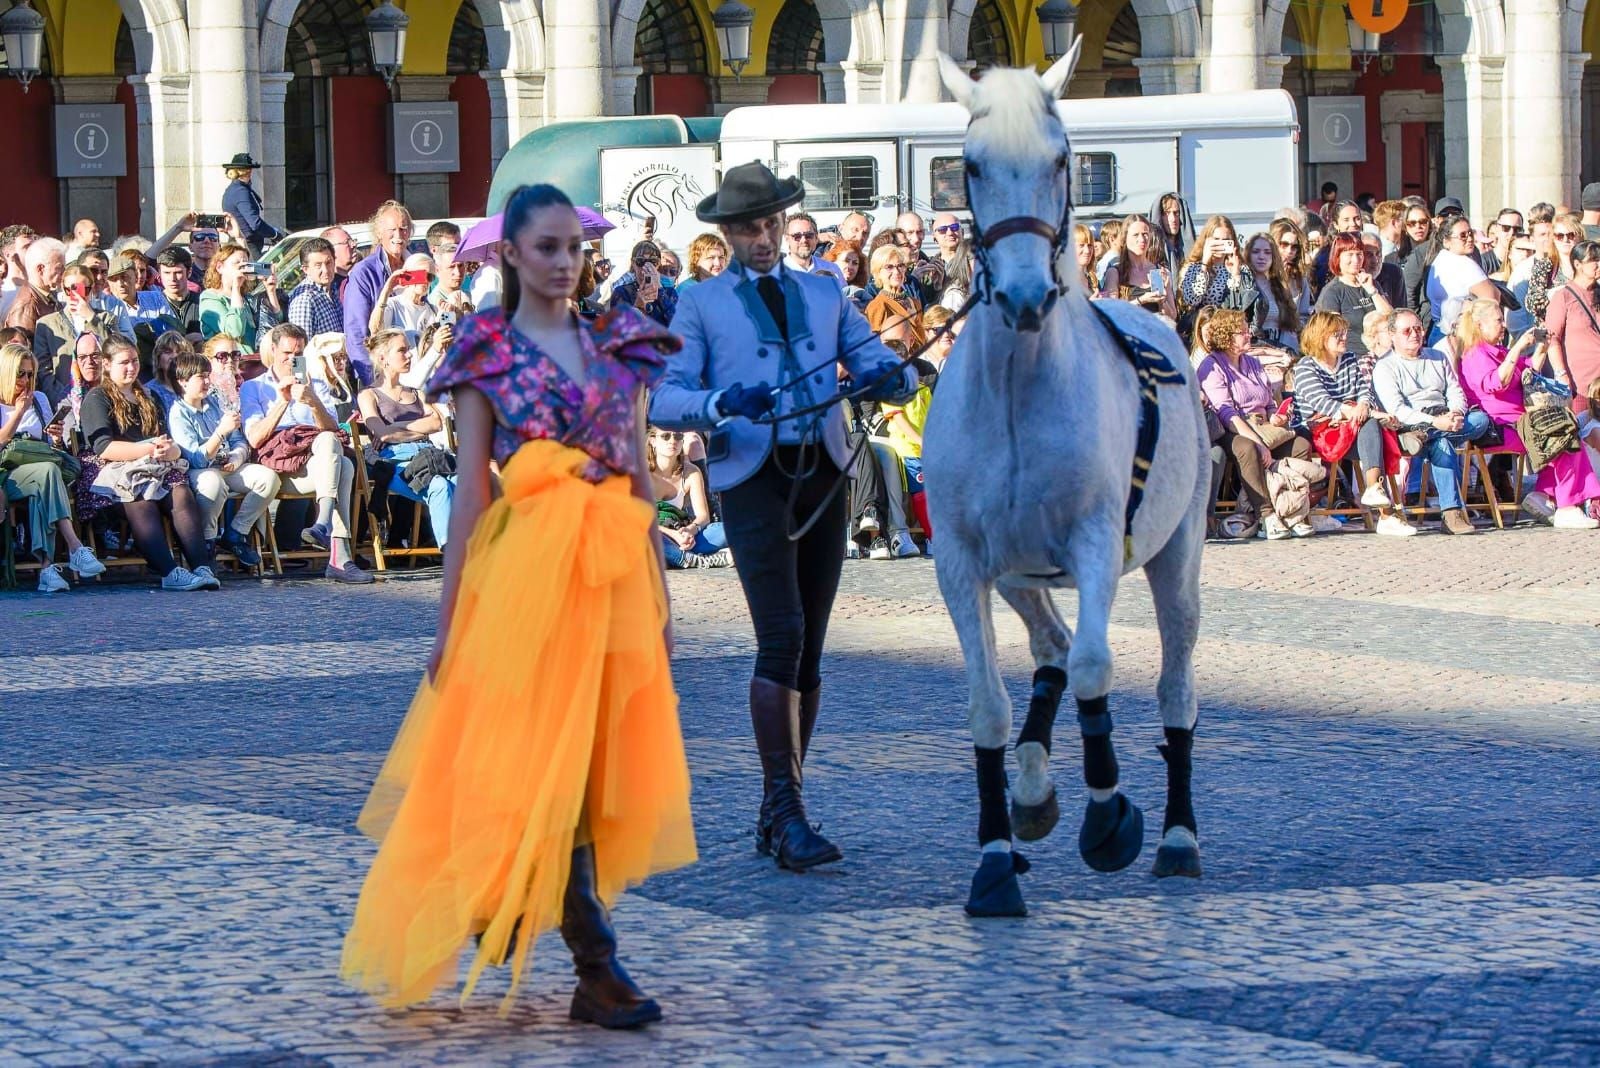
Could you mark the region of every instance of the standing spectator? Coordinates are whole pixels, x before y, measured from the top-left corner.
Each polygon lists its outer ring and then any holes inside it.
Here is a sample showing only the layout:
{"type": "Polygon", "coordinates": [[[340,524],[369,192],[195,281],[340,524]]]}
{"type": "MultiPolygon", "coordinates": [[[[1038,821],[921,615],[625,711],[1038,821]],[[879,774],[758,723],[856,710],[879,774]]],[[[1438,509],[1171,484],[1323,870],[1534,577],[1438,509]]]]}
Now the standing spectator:
{"type": "Polygon", "coordinates": [[[39,320],[58,311],[55,295],[60,286],[65,268],[64,245],[54,238],[42,237],[34,240],[28,245],[24,258],[26,281],[14,300],[5,320],[5,325],[18,327],[32,331],[39,320]]]}
{"type": "Polygon", "coordinates": [[[225,409],[211,385],[211,362],[204,356],[190,352],[178,356],[174,376],[182,393],[167,413],[171,435],[188,466],[187,476],[205,519],[205,538],[216,541],[247,567],[258,567],[262,558],[249,544],[249,535],[278,493],[281,481],[277,473],[261,464],[248,462],[250,448],[241,430],[241,416],[237,409],[225,409]],[[233,521],[219,529],[230,496],[242,497],[233,521]]]}
{"type": "MultiPolygon", "coordinates": [[[[436,283],[426,299],[437,312],[452,312],[459,318],[473,312],[475,308],[465,287],[470,264],[457,258],[456,253],[459,246],[459,237],[453,241],[443,235],[436,245],[430,237],[430,253],[433,259],[436,283]]],[[[459,236],[459,231],[453,224],[435,224],[428,233],[432,234],[442,226],[449,225],[459,236]]]]}
{"type": "Polygon", "coordinates": [[[1584,186],[1580,194],[1580,206],[1582,210],[1581,222],[1587,240],[1600,242],[1600,182],[1593,182],[1584,186]]]}
{"type": "Polygon", "coordinates": [[[1307,205],[1308,210],[1321,219],[1325,226],[1332,226],[1338,201],[1339,188],[1335,182],[1327,181],[1321,185],[1318,200],[1307,205]]]}
{"type": "Polygon", "coordinates": [[[1396,308],[1405,306],[1403,271],[1396,265],[1385,261],[1382,254],[1380,237],[1370,231],[1365,231],[1359,235],[1365,253],[1364,268],[1373,279],[1374,286],[1391,306],[1396,308]]]}
{"type": "Polygon", "coordinates": [[[687,275],[679,280],[676,288],[680,296],[689,288],[719,274],[727,265],[730,250],[718,234],[705,233],[696,237],[691,243],[687,252],[687,275]]]}
{"type": "MultiPolygon", "coordinates": [[[[423,331],[436,320],[438,312],[426,299],[433,275],[433,261],[427,253],[416,253],[407,257],[401,269],[388,277],[379,293],[367,325],[369,337],[385,331],[398,329],[406,333],[408,342],[415,345],[423,331]],[[421,276],[423,281],[398,285],[404,275],[421,276]]],[[[373,357],[375,374],[377,357],[373,357]]]]}
{"type": "Polygon", "coordinates": [[[1100,288],[1097,281],[1095,267],[1098,251],[1097,245],[1093,233],[1087,225],[1079,223],[1074,225],[1074,254],[1079,280],[1085,295],[1092,299],[1100,299],[1100,288]]]}
{"type": "Polygon", "coordinates": [[[844,294],[860,307],[864,307],[867,301],[866,288],[870,280],[867,276],[865,255],[855,241],[840,240],[831,243],[825,257],[839,266],[844,279],[844,294]]]}
{"type": "Polygon", "coordinates": [[[1273,238],[1297,312],[1302,322],[1308,319],[1312,311],[1312,299],[1309,273],[1311,258],[1308,254],[1305,235],[1293,221],[1288,219],[1276,219],[1269,225],[1268,232],[1273,238]]]}
{"type": "Polygon", "coordinates": [[[201,335],[199,297],[190,287],[189,278],[191,259],[182,248],[172,247],[162,251],[157,258],[157,271],[160,283],[160,289],[140,291],[138,295],[139,323],[137,328],[141,341],[149,344],[161,331],[172,330],[184,335],[201,335]]]}
{"type": "Polygon", "coordinates": [[[1099,244],[1099,253],[1095,267],[1098,286],[1102,291],[1106,291],[1106,281],[1108,273],[1117,261],[1125,220],[1111,219],[1101,224],[1097,239],[1099,244]]]}
{"type": "Polygon", "coordinates": [[[1171,191],[1163,194],[1156,199],[1147,218],[1154,228],[1158,239],[1157,248],[1151,251],[1151,258],[1166,265],[1170,268],[1183,262],[1187,251],[1195,242],[1195,231],[1187,203],[1177,191],[1171,191]]]}
{"type": "MultiPolygon", "coordinates": [[[[221,233],[213,228],[196,228],[191,230],[188,250],[191,260],[189,277],[191,285],[201,290],[208,288],[207,278],[212,264],[221,247],[221,233]]],[[[258,253],[250,253],[246,250],[250,259],[254,259],[258,253]]],[[[229,246],[243,248],[240,244],[229,246]]]]}
{"type": "Polygon", "coordinates": [[[1194,315],[1200,307],[1211,306],[1245,311],[1248,321],[1257,317],[1258,296],[1251,272],[1246,269],[1236,230],[1230,219],[1222,215],[1213,215],[1207,221],[1185,260],[1179,278],[1179,292],[1181,313],[1179,333],[1187,334],[1194,315]]]}
{"type": "Polygon", "coordinates": [[[1459,485],[1461,476],[1459,446],[1484,435],[1491,422],[1481,410],[1470,410],[1455,371],[1444,354],[1425,347],[1422,321],[1416,313],[1403,308],[1390,314],[1394,349],[1373,367],[1374,391],[1384,411],[1395,417],[1402,428],[1422,430],[1426,435],[1422,454],[1431,466],[1441,509],[1441,527],[1445,533],[1459,535],[1477,533],[1462,507],[1459,485]]]}
{"type": "Polygon", "coordinates": [[[1155,257],[1164,250],[1164,244],[1158,240],[1155,230],[1143,215],[1129,215],[1119,229],[1119,242],[1114,262],[1105,272],[1102,295],[1130,301],[1151,312],[1166,315],[1175,322],[1177,316],[1176,287],[1172,284],[1172,272],[1164,268],[1155,257]]]}
{"type": "Polygon", "coordinates": [[[1564,213],[1555,217],[1552,223],[1549,240],[1535,257],[1529,273],[1526,307],[1538,322],[1542,322],[1553,291],[1570,282],[1574,275],[1573,250],[1585,234],[1579,213],[1564,213]]]}
{"type": "Polygon", "coordinates": [[[1432,244],[1433,220],[1426,207],[1407,203],[1403,236],[1390,260],[1401,267],[1405,283],[1405,291],[1408,307],[1418,311],[1419,304],[1416,298],[1425,277],[1424,261],[1432,244]]]}
{"type": "Polygon", "coordinates": [[[1597,281],[1600,277],[1600,243],[1586,240],[1578,243],[1572,254],[1574,274],[1571,282],[1552,295],[1545,317],[1551,361],[1556,373],[1573,391],[1573,410],[1578,413],[1586,409],[1585,398],[1593,383],[1600,378],[1600,304],[1596,298],[1597,281]]]}
{"type": "Polygon", "coordinates": [[[371,226],[376,243],[371,253],[352,269],[342,300],[347,350],[361,383],[371,383],[375,369],[364,347],[364,339],[371,333],[370,323],[374,306],[391,275],[403,267],[413,229],[412,215],[402,203],[391,200],[381,205],[372,217],[371,226]]]}
{"type": "Polygon", "coordinates": [[[1384,200],[1377,204],[1372,213],[1372,219],[1380,241],[1380,258],[1387,261],[1401,246],[1404,239],[1407,207],[1402,200],[1384,200]]]}
{"type": "Polygon", "coordinates": [[[828,275],[844,285],[844,275],[838,265],[829,259],[817,255],[819,233],[815,218],[804,212],[794,212],[787,217],[785,236],[787,252],[783,262],[790,269],[803,273],[814,273],[828,275]]]}
{"type": "Polygon", "coordinates": [[[1269,540],[1309,536],[1316,532],[1305,519],[1288,528],[1279,518],[1266,484],[1266,471],[1277,458],[1292,457],[1303,460],[1312,457],[1311,442],[1288,429],[1289,415],[1275,410],[1278,401],[1263,366],[1248,353],[1252,334],[1243,311],[1232,308],[1217,308],[1205,324],[1203,342],[1211,352],[1200,364],[1196,372],[1203,396],[1223,426],[1223,446],[1236,460],[1244,489],[1269,540]]]}
{"type": "Polygon", "coordinates": [[[149,272],[148,264],[142,253],[129,249],[114,254],[107,273],[107,293],[99,307],[127,326],[118,330],[126,336],[134,336],[136,324],[147,314],[140,310],[138,295],[149,272]]]}
{"type": "Polygon", "coordinates": [[[99,385],[84,398],[81,412],[83,434],[99,465],[93,481],[94,496],[119,502],[148,568],[160,576],[162,589],[172,591],[221,589],[204,536],[204,520],[182,464],[182,454],[168,432],[165,414],[138,382],[140,362],[137,347],[128,339],[117,335],[105,343],[105,373],[99,385]],[[189,567],[180,566],[171,554],[162,522],[163,514],[170,520],[189,567]]]}
{"type": "MultiPolygon", "coordinates": [[[[935,304],[944,285],[944,272],[942,262],[938,257],[931,257],[925,253],[923,248],[927,235],[927,224],[917,212],[904,212],[896,219],[896,227],[907,236],[911,256],[911,276],[916,282],[927,303],[935,304]]],[[[1098,292],[1098,284],[1093,289],[1098,292]]]]}
{"type": "MultiPolygon", "coordinates": [[[[1529,332],[1507,349],[1502,343],[1505,337],[1504,315],[1497,302],[1479,301],[1472,304],[1468,313],[1475,319],[1480,340],[1463,354],[1460,371],[1461,387],[1467,400],[1501,427],[1505,446],[1519,452],[1525,451],[1515,425],[1526,409],[1521,377],[1527,369],[1543,374],[1549,351],[1529,332]]],[[[1600,497],[1600,480],[1581,446],[1577,451],[1558,454],[1537,473],[1534,492],[1544,499],[1524,502],[1535,515],[1551,514],[1552,526],[1570,529],[1597,529],[1600,524],[1585,513],[1586,503],[1600,497]]]]}
{"type": "Polygon", "coordinates": [[[379,457],[396,465],[395,474],[389,485],[389,493],[427,505],[429,523],[439,550],[445,549],[448,538],[451,507],[457,484],[454,475],[434,474],[420,492],[406,478],[411,465],[424,450],[432,448],[429,437],[443,430],[443,420],[437,409],[425,403],[421,393],[402,384],[401,378],[411,369],[412,347],[404,331],[388,328],[369,338],[368,350],[376,361],[377,381],[357,396],[362,425],[377,447],[379,457]]]}
{"type": "Polygon", "coordinates": [[[60,412],[63,447],[76,454],[84,450],[81,435],[81,405],[83,397],[100,382],[102,367],[101,340],[90,332],[77,337],[74,347],[72,382],[67,394],[67,406],[64,412],[58,403],[56,410],[60,412]]]}
{"type": "Polygon", "coordinates": [[[1293,352],[1299,350],[1298,339],[1301,322],[1295,298],[1274,238],[1269,232],[1261,232],[1253,236],[1246,245],[1247,260],[1260,298],[1260,313],[1254,327],[1255,340],[1293,352]]]}
{"type": "Polygon", "coordinates": [[[103,341],[116,331],[116,321],[108,314],[94,310],[90,303],[91,277],[86,268],[74,263],[62,275],[64,299],[62,310],[44,316],[35,324],[32,346],[39,370],[36,388],[52,407],[65,398],[71,386],[71,362],[77,338],[87,331],[103,341]]]}
{"type": "Polygon", "coordinates": [[[1535,316],[1527,307],[1527,295],[1532,276],[1531,263],[1537,256],[1537,250],[1531,238],[1525,234],[1514,238],[1506,261],[1502,263],[1499,271],[1491,275],[1491,279],[1504,285],[1521,306],[1515,310],[1507,310],[1506,321],[1509,335],[1514,338],[1519,337],[1536,324],[1535,316]]]}
{"type": "Polygon", "coordinates": [[[871,257],[871,274],[879,289],[864,311],[870,327],[885,341],[894,340],[903,342],[909,350],[920,347],[926,337],[921,322],[922,305],[907,287],[909,256],[907,252],[891,244],[881,246],[871,257]]]}
{"type": "Polygon", "coordinates": [[[1337,273],[1322,289],[1316,304],[1316,310],[1332,312],[1343,316],[1348,325],[1348,342],[1352,352],[1359,356],[1366,353],[1365,344],[1360,337],[1366,316],[1372,311],[1391,312],[1395,307],[1377,288],[1367,266],[1365,249],[1359,234],[1340,233],[1330,246],[1331,262],[1337,273]]]}
{"type": "Polygon", "coordinates": [[[84,251],[97,250],[101,248],[101,231],[98,225],[92,218],[84,217],[74,223],[72,234],[66,245],[64,254],[68,261],[77,261],[84,251]]]}
{"type": "Polygon", "coordinates": [[[355,248],[353,240],[347,230],[340,226],[333,226],[321,232],[318,237],[327,241],[334,251],[334,272],[331,288],[332,294],[342,309],[345,288],[355,259],[355,248]]]}
{"type": "Polygon", "coordinates": [[[301,244],[298,254],[303,280],[289,295],[287,320],[298,326],[310,336],[326,333],[342,333],[344,328],[343,317],[334,289],[337,255],[334,247],[327,239],[310,238],[301,244]]]}
{"type": "Polygon", "coordinates": [[[1437,249],[1427,263],[1424,291],[1428,301],[1432,324],[1428,337],[1429,344],[1435,342],[1454,327],[1455,320],[1465,302],[1472,297],[1490,300],[1499,300],[1498,291],[1473,256],[1475,240],[1471,223],[1461,214],[1449,211],[1437,234],[1439,241],[1437,249]]]}
{"type": "Polygon", "coordinates": [[[1493,247],[1486,251],[1480,250],[1480,263],[1487,275],[1494,276],[1509,258],[1512,242],[1524,232],[1523,214],[1517,208],[1502,208],[1488,228],[1488,234],[1493,247]]]}
{"type": "MultiPolygon", "coordinates": [[[[29,549],[42,566],[38,583],[40,593],[62,592],[70,588],[58,565],[53,562],[58,532],[69,553],[68,566],[82,579],[102,573],[106,568],[79,539],[72,525],[72,498],[60,465],[47,459],[0,471],[0,506],[8,507],[11,501],[28,500],[29,549]]],[[[35,390],[36,364],[32,352],[19,344],[7,344],[0,348],[0,451],[19,437],[44,442],[52,419],[51,405],[35,390]]]]}
{"type": "Polygon", "coordinates": [[[24,257],[28,248],[38,235],[29,227],[18,223],[0,229],[0,271],[4,272],[0,279],[0,323],[5,320],[17,296],[28,283],[24,257]]]}
{"type": "MultiPolygon", "coordinates": [[[[973,257],[969,242],[964,238],[962,222],[952,213],[942,212],[934,215],[933,230],[944,275],[944,284],[936,303],[956,311],[966,302],[971,289],[974,267],[973,257]]],[[[855,284],[846,273],[847,285],[855,284]]]]}
{"type": "Polygon", "coordinates": [[[871,221],[866,215],[860,212],[850,212],[841,222],[838,227],[838,234],[841,239],[855,241],[865,249],[871,230],[871,221]]]}
{"type": "MultiPolygon", "coordinates": [[[[1358,205],[1353,201],[1344,201],[1337,204],[1333,217],[1332,237],[1336,239],[1341,234],[1361,235],[1363,225],[1363,215],[1358,205]]],[[[1313,294],[1318,296],[1330,277],[1337,273],[1337,266],[1332,260],[1332,241],[1321,249],[1313,261],[1311,275],[1313,294]]]]}
{"type": "Polygon", "coordinates": [[[261,198],[251,185],[253,171],[261,166],[246,152],[236,154],[230,162],[224,165],[225,174],[231,182],[222,196],[222,211],[234,218],[237,236],[249,247],[251,259],[259,259],[262,248],[285,236],[285,232],[263,219],[261,198]]]}
{"type": "Polygon", "coordinates": [[[258,333],[274,325],[279,311],[276,275],[270,272],[264,280],[265,296],[247,295],[247,287],[256,276],[249,272],[251,262],[246,249],[239,245],[227,245],[216,254],[206,275],[206,287],[199,299],[201,334],[207,337],[217,333],[225,333],[237,339],[245,352],[256,353],[258,333]]]}
{"type": "Polygon", "coordinates": [[[274,327],[268,335],[264,355],[269,364],[266,373],[241,387],[241,410],[247,440],[260,459],[279,473],[283,486],[298,494],[314,493],[317,510],[315,523],[303,535],[331,553],[324,577],[344,583],[371,583],[374,578],[354,563],[350,546],[354,468],[338,435],[339,426],[334,414],[336,403],[326,384],[309,375],[296,375],[296,364],[303,355],[308,341],[304,331],[290,322],[274,327]],[[297,430],[299,426],[313,429],[314,433],[297,430]]]}
{"type": "Polygon", "coordinates": [[[632,306],[663,326],[670,326],[677,305],[678,295],[674,290],[662,285],[659,276],[660,249],[653,241],[642,241],[635,244],[630,254],[631,277],[621,280],[612,289],[608,307],[632,306]]]}

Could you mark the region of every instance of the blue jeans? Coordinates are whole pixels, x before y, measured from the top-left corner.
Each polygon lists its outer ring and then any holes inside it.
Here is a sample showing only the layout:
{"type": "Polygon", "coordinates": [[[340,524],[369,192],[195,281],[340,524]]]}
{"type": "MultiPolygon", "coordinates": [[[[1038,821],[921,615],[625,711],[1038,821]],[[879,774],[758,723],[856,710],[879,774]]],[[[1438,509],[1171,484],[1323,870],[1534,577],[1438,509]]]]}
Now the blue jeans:
{"type": "MultiPolygon", "coordinates": [[[[1460,456],[1456,450],[1461,444],[1481,438],[1490,428],[1492,421],[1483,411],[1474,409],[1468,412],[1461,430],[1448,433],[1434,429],[1429,432],[1422,454],[1432,469],[1434,483],[1437,489],[1441,511],[1462,508],[1459,488],[1460,480],[1460,456]]],[[[1420,477],[1420,465],[1416,466],[1420,477]]]]}
{"type": "MultiPolygon", "coordinates": [[[[717,522],[709,525],[697,533],[695,541],[690,551],[703,555],[713,553],[726,547],[728,543],[723,523],[717,522]]],[[[664,532],[662,532],[665,562],[668,568],[682,568],[684,564],[684,550],[664,532]]]]}
{"type": "Polygon", "coordinates": [[[447,542],[450,513],[457,482],[455,476],[436,477],[431,480],[424,494],[419,494],[404,480],[404,471],[409,462],[426,443],[410,442],[385,447],[379,451],[379,456],[396,464],[396,472],[389,486],[389,492],[409,500],[427,505],[429,522],[437,545],[443,550],[447,542]]]}

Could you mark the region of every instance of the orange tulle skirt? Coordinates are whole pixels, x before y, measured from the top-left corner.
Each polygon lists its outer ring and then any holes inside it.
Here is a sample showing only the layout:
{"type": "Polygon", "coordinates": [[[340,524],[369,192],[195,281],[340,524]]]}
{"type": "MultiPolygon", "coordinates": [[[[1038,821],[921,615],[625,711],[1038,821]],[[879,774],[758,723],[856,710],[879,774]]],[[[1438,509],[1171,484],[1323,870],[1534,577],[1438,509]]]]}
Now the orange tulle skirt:
{"type": "Polygon", "coordinates": [[[486,964],[504,960],[516,928],[508,1009],[538,934],[559,925],[572,848],[593,843],[600,898],[610,905],[625,887],[696,860],[689,804],[689,779],[662,630],[667,610],[654,545],[655,513],[620,475],[592,485],[577,476],[589,462],[586,453],[538,439],[522,446],[503,471],[503,495],[483,514],[469,542],[445,651],[433,684],[424,678],[357,824],[380,844],[343,947],[342,975],[393,1008],[414,1004],[455,979],[460,951],[473,935],[482,935],[460,998],[465,1002],[486,964]]]}

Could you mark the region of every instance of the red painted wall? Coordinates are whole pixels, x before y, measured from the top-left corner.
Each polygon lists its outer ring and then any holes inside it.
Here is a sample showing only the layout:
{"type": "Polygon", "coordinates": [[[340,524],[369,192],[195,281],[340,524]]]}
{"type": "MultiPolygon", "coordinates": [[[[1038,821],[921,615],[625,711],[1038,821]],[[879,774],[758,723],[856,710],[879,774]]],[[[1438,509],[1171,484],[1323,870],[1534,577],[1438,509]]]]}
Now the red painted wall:
{"type": "Polygon", "coordinates": [[[31,160],[26,152],[12,157],[5,166],[4,191],[0,199],[0,226],[23,222],[44,234],[58,234],[60,227],[60,204],[58,181],[54,178],[52,90],[47,78],[36,79],[25,95],[19,82],[9,77],[0,77],[0,144],[11,146],[32,146],[36,154],[31,160]]]}
{"type": "Polygon", "coordinates": [[[474,216],[483,214],[492,177],[490,162],[490,101],[487,81],[475,74],[456,77],[451,86],[450,99],[458,105],[460,141],[461,170],[449,177],[449,207],[451,216],[474,216]]]}
{"type": "Polygon", "coordinates": [[[807,74],[784,74],[774,76],[768,91],[766,104],[811,104],[823,102],[820,76],[807,74]]]}
{"type": "Polygon", "coordinates": [[[394,177],[388,173],[386,109],[390,101],[389,91],[380,76],[332,77],[331,129],[334,219],[366,219],[382,201],[395,197],[394,177]]]}
{"type": "MultiPolygon", "coordinates": [[[[124,80],[118,88],[116,101],[124,107],[127,156],[127,174],[117,180],[116,192],[117,218],[113,223],[117,235],[138,233],[141,221],[141,200],[139,184],[139,172],[140,162],[136,105],[133,87],[124,80]]],[[[164,229],[167,221],[157,219],[157,230],[164,229]]],[[[110,235],[103,235],[102,239],[109,247],[110,235]]]]}
{"type": "MultiPolygon", "coordinates": [[[[1386,90],[1407,90],[1442,93],[1442,78],[1438,73],[1425,70],[1421,54],[1396,55],[1393,73],[1383,74],[1376,60],[1356,82],[1355,93],[1366,98],[1367,134],[1367,161],[1354,165],[1354,188],[1349,191],[1350,196],[1370,190],[1382,199],[1407,195],[1408,190],[1386,188],[1386,150],[1382,139],[1381,98],[1386,90]]],[[[1404,173],[1422,171],[1421,159],[1411,160],[1412,144],[1421,152],[1423,124],[1417,124],[1416,137],[1402,137],[1407,146],[1404,173]]],[[[1434,198],[1443,194],[1433,191],[1434,198]]]]}
{"type": "Polygon", "coordinates": [[[705,76],[690,74],[666,74],[662,75],[651,75],[651,96],[653,112],[657,114],[673,114],[683,117],[709,116],[712,112],[709,85],[705,76]]]}

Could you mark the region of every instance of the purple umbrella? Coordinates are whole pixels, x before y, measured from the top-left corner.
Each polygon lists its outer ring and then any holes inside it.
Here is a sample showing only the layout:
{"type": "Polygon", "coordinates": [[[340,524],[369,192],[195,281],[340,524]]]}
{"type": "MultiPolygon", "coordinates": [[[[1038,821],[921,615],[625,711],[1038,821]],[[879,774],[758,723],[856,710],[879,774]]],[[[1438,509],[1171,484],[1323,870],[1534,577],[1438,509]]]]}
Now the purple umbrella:
{"type": "MultiPolygon", "coordinates": [[[[475,224],[464,236],[455,254],[456,260],[485,262],[495,255],[495,248],[502,237],[503,213],[496,213],[475,224]]],[[[615,224],[596,211],[585,206],[576,206],[576,211],[583,229],[583,240],[597,240],[606,233],[615,228],[615,224]]]]}

